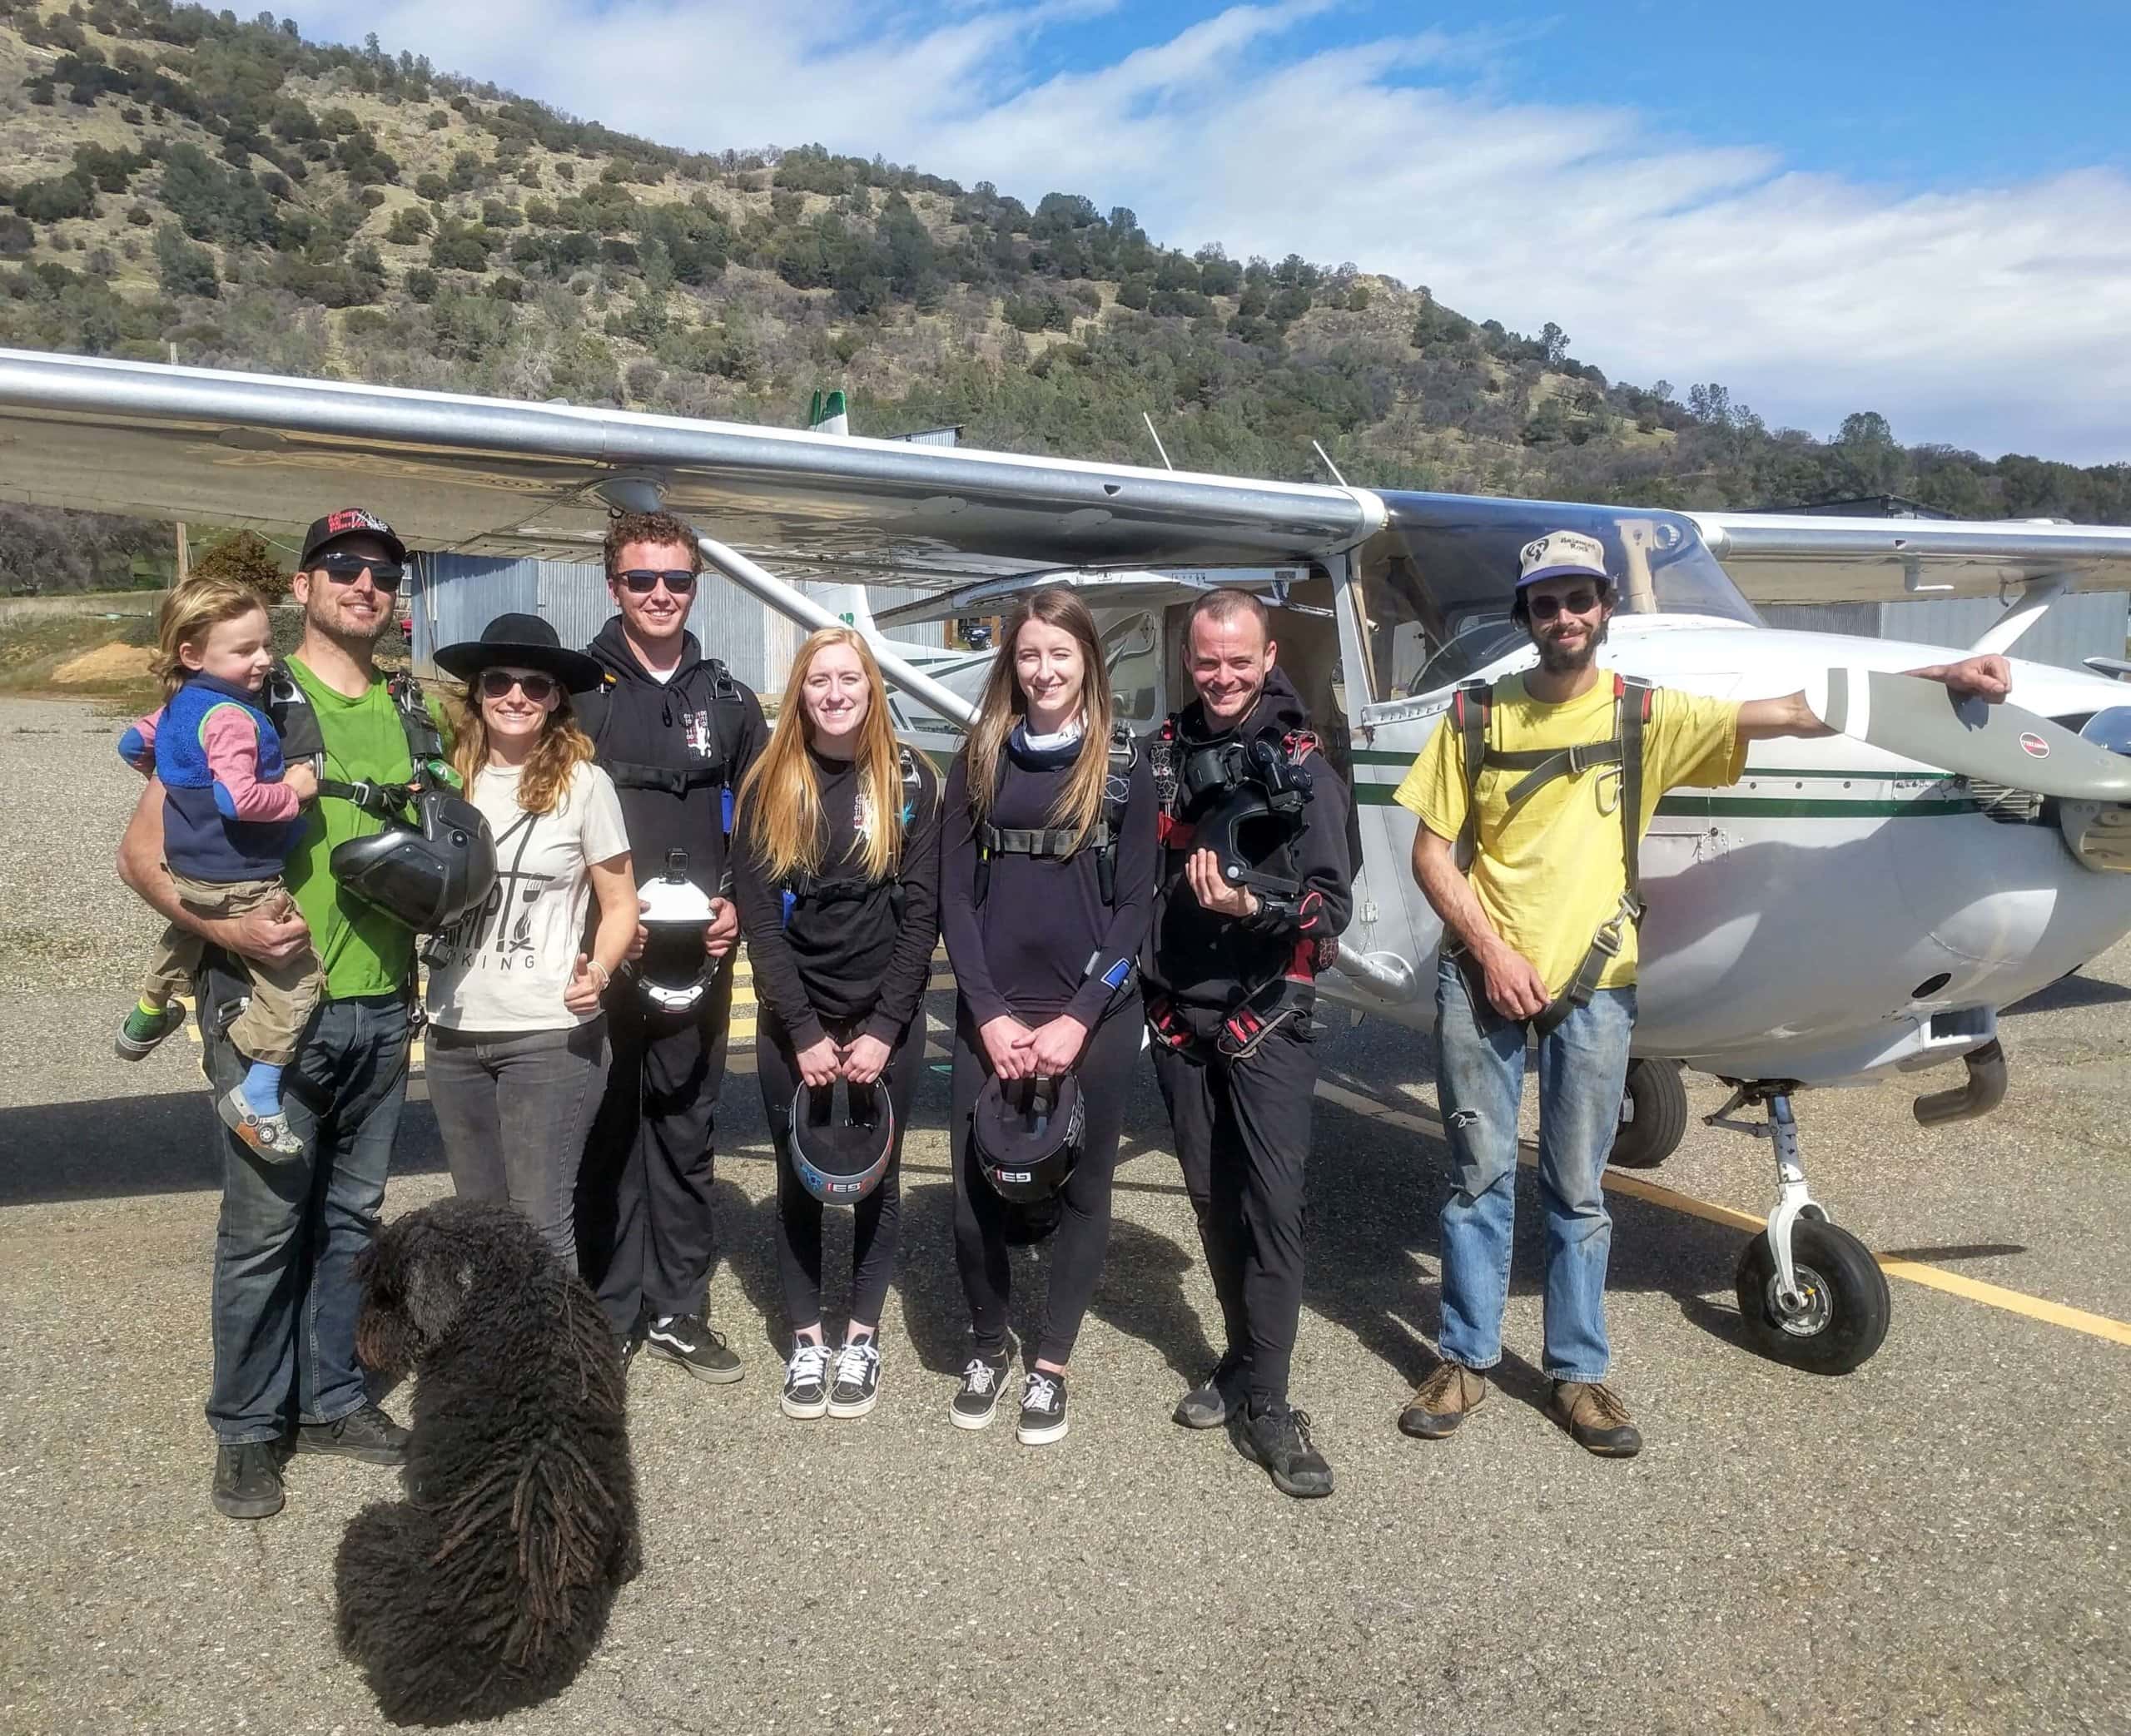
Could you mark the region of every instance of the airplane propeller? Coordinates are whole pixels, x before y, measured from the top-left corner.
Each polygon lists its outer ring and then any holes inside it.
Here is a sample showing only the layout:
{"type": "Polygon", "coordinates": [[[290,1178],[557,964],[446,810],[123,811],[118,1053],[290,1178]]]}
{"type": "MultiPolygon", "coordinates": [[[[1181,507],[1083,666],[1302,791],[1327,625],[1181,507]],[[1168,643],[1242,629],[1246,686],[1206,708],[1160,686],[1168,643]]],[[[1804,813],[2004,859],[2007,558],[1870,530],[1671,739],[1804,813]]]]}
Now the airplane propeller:
{"type": "Polygon", "coordinates": [[[1814,709],[1835,730],[1887,751],[1973,779],[2068,800],[2131,803],[2131,758],[2114,753],[2043,717],[2012,705],[1958,697],[1938,682],[1881,671],[1840,667],[1827,671],[1826,702],[1814,709]]]}

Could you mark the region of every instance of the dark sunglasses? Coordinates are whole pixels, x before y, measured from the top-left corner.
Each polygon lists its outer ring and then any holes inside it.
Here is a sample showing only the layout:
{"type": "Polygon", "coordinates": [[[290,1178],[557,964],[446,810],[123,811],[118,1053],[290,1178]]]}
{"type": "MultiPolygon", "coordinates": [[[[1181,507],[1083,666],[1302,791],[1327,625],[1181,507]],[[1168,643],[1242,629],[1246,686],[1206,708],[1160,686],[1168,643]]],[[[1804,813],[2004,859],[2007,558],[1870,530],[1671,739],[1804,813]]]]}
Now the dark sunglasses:
{"type": "Polygon", "coordinates": [[[695,588],[698,575],[686,570],[628,569],[618,573],[618,578],[633,595],[648,596],[662,581],[669,593],[677,598],[688,596],[695,588]]]}
{"type": "Polygon", "coordinates": [[[1579,589],[1561,598],[1550,595],[1528,597],[1526,603],[1528,612],[1533,619],[1543,622],[1552,620],[1563,613],[1582,616],[1596,612],[1601,602],[1600,595],[1595,589],[1579,589]]]}
{"type": "Polygon", "coordinates": [[[344,553],[320,556],[315,563],[315,568],[325,571],[332,582],[340,584],[352,583],[367,570],[376,589],[388,593],[396,592],[405,578],[405,568],[388,561],[374,561],[359,555],[344,553]]]}
{"type": "Polygon", "coordinates": [[[560,683],[550,676],[539,672],[519,675],[501,668],[484,669],[479,677],[479,688],[484,699],[500,700],[507,697],[514,687],[520,689],[528,701],[542,705],[561,691],[560,683]]]}

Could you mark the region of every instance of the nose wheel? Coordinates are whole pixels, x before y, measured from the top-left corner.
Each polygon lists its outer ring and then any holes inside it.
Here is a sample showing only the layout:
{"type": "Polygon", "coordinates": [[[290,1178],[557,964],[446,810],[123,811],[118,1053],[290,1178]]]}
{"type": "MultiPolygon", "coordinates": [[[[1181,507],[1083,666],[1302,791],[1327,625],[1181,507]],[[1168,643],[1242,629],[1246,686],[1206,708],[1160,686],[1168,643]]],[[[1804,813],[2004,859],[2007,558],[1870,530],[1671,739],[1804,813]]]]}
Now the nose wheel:
{"type": "Polygon", "coordinates": [[[1731,1098],[1706,1123],[1772,1141],[1778,1173],[1778,1197],[1765,1231],[1746,1244],[1735,1273],[1736,1297],[1746,1340],[1759,1353],[1809,1371],[1830,1375],[1850,1372],[1871,1357],[1883,1342],[1890,1317],[1891,1297],[1883,1271],[1860,1240],[1835,1225],[1808,1190],[1787,1087],[1759,1081],[1735,1086],[1731,1098]],[[1741,1119],[1733,1113],[1742,1107],[1764,1107],[1766,1123],[1741,1119]]]}

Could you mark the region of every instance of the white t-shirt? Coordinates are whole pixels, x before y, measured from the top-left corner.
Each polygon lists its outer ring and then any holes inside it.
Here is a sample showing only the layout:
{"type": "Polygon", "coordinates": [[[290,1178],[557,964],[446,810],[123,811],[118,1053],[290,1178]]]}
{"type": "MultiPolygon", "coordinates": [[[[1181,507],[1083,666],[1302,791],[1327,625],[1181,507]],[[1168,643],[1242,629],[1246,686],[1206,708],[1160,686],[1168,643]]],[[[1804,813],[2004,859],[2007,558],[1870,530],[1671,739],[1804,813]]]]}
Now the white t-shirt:
{"type": "Polygon", "coordinates": [[[628,846],[618,795],[607,771],[587,762],[574,767],[565,794],[547,815],[527,815],[518,804],[519,769],[489,766],[479,771],[469,796],[488,820],[496,843],[499,880],[488,900],[435,941],[425,1001],[430,1019],[442,1028],[484,1032],[557,1029],[584,1022],[564,1006],[563,998],[584,939],[591,894],[589,866],[626,854],[628,846]]]}

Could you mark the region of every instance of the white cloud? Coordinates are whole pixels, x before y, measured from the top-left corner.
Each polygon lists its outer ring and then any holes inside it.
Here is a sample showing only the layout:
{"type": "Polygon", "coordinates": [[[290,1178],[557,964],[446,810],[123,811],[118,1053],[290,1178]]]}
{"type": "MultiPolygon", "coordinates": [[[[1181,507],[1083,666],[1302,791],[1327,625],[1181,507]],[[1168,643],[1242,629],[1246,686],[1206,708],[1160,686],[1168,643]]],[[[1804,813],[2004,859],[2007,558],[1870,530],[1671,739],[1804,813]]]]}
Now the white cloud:
{"type": "Polygon", "coordinates": [[[1341,261],[1428,285],[1448,305],[1527,330],[1552,318],[1572,332],[1575,353],[1622,379],[1721,379],[1770,421],[1828,432],[1852,409],[1880,409],[1903,438],[2097,462],[2131,458],[2131,181],[2099,168],[2011,185],[1923,193],[1786,171],[1779,154],[1658,136],[1637,113],[1613,107],[1538,107],[1512,99],[1518,45],[1432,32],[1336,49],[1312,48],[1310,24],[1329,0],[1238,6],[1101,67],[1048,71],[1090,0],[909,8],[844,0],[772,12],[725,0],[405,0],[378,12],[328,0],[295,7],[308,32],[350,42],[375,29],[385,42],[627,131],[699,148],[817,141],[1035,197],[1056,188],[1132,207],[1158,241],[1341,261]]]}

